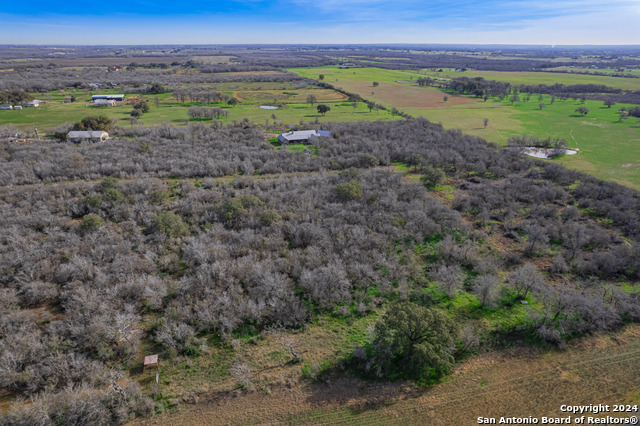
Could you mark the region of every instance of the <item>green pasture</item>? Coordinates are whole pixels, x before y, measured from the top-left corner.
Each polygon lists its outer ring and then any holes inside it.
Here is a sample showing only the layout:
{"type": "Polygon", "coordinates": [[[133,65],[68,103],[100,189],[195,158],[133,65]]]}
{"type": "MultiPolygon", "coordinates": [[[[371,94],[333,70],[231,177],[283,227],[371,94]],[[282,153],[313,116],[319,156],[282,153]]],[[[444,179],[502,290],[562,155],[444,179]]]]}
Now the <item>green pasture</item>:
{"type": "MultiPolygon", "coordinates": [[[[223,107],[229,111],[229,117],[222,120],[229,124],[246,119],[263,126],[267,121],[272,128],[275,120],[276,127],[299,123],[301,120],[325,122],[331,121],[346,122],[368,120],[373,121],[378,120],[401,119],[397,116],[393,117],[389,111],[369,111],[364,103],[359,102],[354,110],[350,102],[324,102],[332,109],[323,116],[316,111],[317,104],[313,106],[298,99],[296,103],[286,103],[286,100],[279,100],[284,105],[275,110],[260,109],[260,105],[273,105],[270,98],[263,102],[256,100],[249,102],[241,102],[235,106],[228,106],[223,103],[212,103],[205,105],[223,107]]],[[[37,99],[50,100],[47,104],[36,108],[25,108],[21,110],[0,110],[0,125],[13,124],[20,128],[29,129],[36,127],[42,129],[53,128],[67,122],[76,122],[89,115],[104,115],[116,119],[119,126],[130,126],[129,118],[132,106],[125,103],[112,107],[94,107],[89,101],[92,93],[81,92],[73,94],[78,100],[72,103],[63,103],[65,93],[53,92],[49,94],[39,94],[37,99]]],[[[170,93],[151,95],[144,93],[127,94],[128,99],[136,96],[140,99],[149,101],[150,110],[141,117],[144,127],[167,123],[180,126],[187,123],[189,106],[203,106],[199,103],[187,102],[181,103],[172,98],[170,93]],[[155,98],[159,98],[159,106],[155,102],[155,98]]],[[[211,122],[211,120],[190,119],[188,122],[211,122]]],[[[324,89],[328,95],[334,97],[338,93],[324,89]]],[[[118,92],[109,89],[98,93],[118,92]]],[[[282,97],[288,96],[281,92],[282,97]]]]}
{"type": "Polygon", "coordinates": [[[422,116],[434,122],[442,123],[444,127],[461,129],[464,133],[482,137],[490,142],[505,143],[509,136],[526,134],[540,138],[556,137],[565,139],[570,147],[579,149],[579,154],[556,160],[572,168],[578,169],[605,180],[615,181],[640,190],[640,124],[637,118],[631,117],[619,122],[619,108],[623,106],[632,107],[627,104],[617,104],[608,109],[601,101],[587,101],[583,104],[577,100],[555,101],[552,105],[550,96],[543,96],[543,100],[539,102],[538,95],[532,95],[530,100],[518,102],[512,105],[506,101],[491,100],[473,105],[461,105],[448,108],[418,109],[405,109],[414,116],[422,116]],[[589,108],[588,115],[580,116],[575,110],[581,106],[589,108]],[[489,119],[488,126],[484,127],[484,117],[489,119]]]}
{"type": "Polygon", "coordinates": [[[515,117],[521,122],[526,134],[544,138],[549,136],[564,138],[570,147],[580,149],[577,155],[563,157],[559,161],[570,167],[584,171],[605,180],[616,181],[640,190],[640,124],[634,116],[619,122],[618,109],[623,106],[629,107],[633,105],[618,104],[608,108],[600,101],[586,101],[584,105],[574,100],[560,101],[550,104],[550,97],[543,97],[544,108],[540,110],[537,95],[528,102],[519,102],[514,107],[518,112],[515,117]],[[588,115],[581,116],[574,110],[581,106],[589,108],[588,115]]]}

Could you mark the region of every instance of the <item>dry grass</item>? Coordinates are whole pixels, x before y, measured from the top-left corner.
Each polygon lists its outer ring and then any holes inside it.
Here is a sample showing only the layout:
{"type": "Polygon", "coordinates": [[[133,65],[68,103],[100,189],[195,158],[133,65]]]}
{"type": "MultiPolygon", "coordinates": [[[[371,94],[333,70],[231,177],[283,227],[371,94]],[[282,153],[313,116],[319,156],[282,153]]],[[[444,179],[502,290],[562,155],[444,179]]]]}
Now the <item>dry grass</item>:
{"type": "Polygon", "coordinates": [[[216,424],[387,424],[474,425],[476,417],[525,416],[567,416],[559,410],[562,404],[582,405],[591,404],[638,403],[640,384],[640,326],[632,326],[615,336],[597,336],[573,342],[566,351],[544,351],[528,348],[485,354],[469,359],[457,367],[447,382],[425,389],[416,388],[406,383],[384,383],[366,382],[352,378],[340,378],[325,384],[290,384],[239,395],[214,396],[193,407],[181,408],[170,414],[141,422],[141,424],[210,424],[214,418],[216,424]]]}
{"type": "Polygon", "coordinates": [[[380,82],[378,87],[373,87],[370,82],[362,81],[341,81],[340,85],[347,90],[353,92],[360,94],[364,98],[374,100],[388,106],[392,105],[402,110],[406,108],[445,108],[460,105],[468,105],[482,102],[482,100],[453,94],[447,94],[430,87],[421,87],[385,82],[380,82]],[[444,96],[448,96],[448,100],[446,103],[442,100],[444,96]]]}
{"type": "Polygon", "coordinates": [[[308,95],[312,94],[316,97],[318,102],[341,102],[347,99],[347,96],[334,90],[316,89],[299,89],[290,91],[274,90],[240,90],[234,91],[235,97],[242,101],[256,102],[273,101],[274,97],[283,102],[290,103],[305,103],[308,95]]]}

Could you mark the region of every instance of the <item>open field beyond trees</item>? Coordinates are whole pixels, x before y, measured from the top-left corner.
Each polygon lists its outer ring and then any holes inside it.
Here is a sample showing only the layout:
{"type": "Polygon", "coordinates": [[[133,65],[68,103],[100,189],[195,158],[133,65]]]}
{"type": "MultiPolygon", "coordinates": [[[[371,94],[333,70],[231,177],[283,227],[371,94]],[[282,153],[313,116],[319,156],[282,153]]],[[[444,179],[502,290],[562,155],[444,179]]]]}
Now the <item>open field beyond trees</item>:
{"type": "MultiPolygon", "coordinates": [[[[431,87],[419,87],[414,82],[418,75],[413,72],[371,68],[343,69],[322,67],[311,69],[296,69],[295,71],[307,77],[317,78],[321,72],[328,83],[382,103],[388,107],[394,106],[413,116],[423,116],[431,121],[441,123],[447,128],[455,128],[490,141],[504,144],[509,137],[526,134],[540,138],[555,137],[565,139],[570,147],[580,149],[579,155],[565,157],[558,161],[604,179],[616,181],[640,189],[640,159],[640,143],[640,125],[635,117],[619,121],[618,108],[634,106],[627,104],[617,104],[609,108],[601,101],[587,100],[584,105],[579,101],[570,99],[551,103],[551,96],[532,94],[531,100],[512,103],[494,98],[488,100],[455,94],[431,87]],[[590,111],[584,116],[580,116],[575,110],[581,106],[586,106],[590,111]],[[482,124],[486,117],[489,121],[486,127],[482,124]],[[373,81],[380,82],[377,87],[372,86],[373,81]]],[[[504,73],[494,72],[484,76],[516,84],[552,84],[557,81],[566,84],[577,84],[573,77],[589,77],[581,81],[585,84],[606,84],[609,79],[629,81],[640,84],[640,80],[611,77],[570,75],[558,73],[504,73]],[[558,80],[545,80],[555,76],[558,80]]],[[[464,73],[438,73],[443,79],[473,73],[469,71],[464,73]]]]}

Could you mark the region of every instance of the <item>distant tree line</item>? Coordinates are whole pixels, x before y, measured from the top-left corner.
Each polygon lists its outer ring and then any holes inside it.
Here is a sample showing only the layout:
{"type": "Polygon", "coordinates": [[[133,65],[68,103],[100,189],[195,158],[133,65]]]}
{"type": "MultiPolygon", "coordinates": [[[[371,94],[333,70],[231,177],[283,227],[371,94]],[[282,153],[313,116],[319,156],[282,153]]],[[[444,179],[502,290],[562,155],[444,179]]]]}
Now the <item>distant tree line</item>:
{"type": "Polygon", "coordinates": [[[417,84],[424,86],[433,85],[442,87],[457,93],[479,97],[497,97],[502,100],[510,96],[515,100],[528,100],[528,97],[520,98],[519,94],[544,94],[551,95],[554,99],[565,100],[569,98],[578,99],[588,99],[626,103],[640,103],[640,91],[625,91],[621,89],[609,87],[604,85],[586,84],[566,85],[562,84],[546,85],[517,85],[485,79],[481,77],[470,78],[464,77],[456,77],[445,83],[441,83],[434,79],[420,77],[417,84]]]}

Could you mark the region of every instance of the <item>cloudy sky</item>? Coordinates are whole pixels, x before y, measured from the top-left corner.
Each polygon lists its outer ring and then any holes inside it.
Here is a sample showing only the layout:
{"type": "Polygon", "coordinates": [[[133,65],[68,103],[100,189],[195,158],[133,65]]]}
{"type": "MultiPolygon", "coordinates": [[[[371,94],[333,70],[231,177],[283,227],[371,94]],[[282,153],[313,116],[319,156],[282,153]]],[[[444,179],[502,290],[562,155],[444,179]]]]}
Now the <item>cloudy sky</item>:
{"type": "Polygon", "coordinates": [[[640,44],[640,0],[452,0],[273,0],[197,0],[113,0],[102,2],[74,0],[59,1],[41,0],[20,1],[2,0],[0,7],[1,44],[198,44],[273,43],[451,43],[548,44],[640,44]]]}

